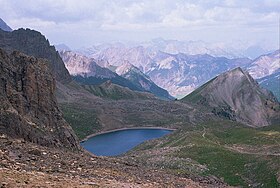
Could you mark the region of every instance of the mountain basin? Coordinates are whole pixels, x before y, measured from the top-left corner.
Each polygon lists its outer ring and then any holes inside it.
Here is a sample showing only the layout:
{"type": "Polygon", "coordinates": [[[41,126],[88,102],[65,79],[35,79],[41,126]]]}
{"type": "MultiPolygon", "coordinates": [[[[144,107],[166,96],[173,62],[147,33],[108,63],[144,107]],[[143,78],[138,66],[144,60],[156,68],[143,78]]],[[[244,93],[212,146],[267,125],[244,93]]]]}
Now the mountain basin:
{"type": "Polygon", "coordinates": [[[173,130],[172,129],[154,128],[135,128],[133,129],[125,129],[108,132],[100,134],[93,136],[82,142],[81,141],[81,146],[87,150],[95,155],[100,156],[117,156],[122,154],[130,150],[136,146],[148,140],[159,138],[172,132],[173,130]]]}

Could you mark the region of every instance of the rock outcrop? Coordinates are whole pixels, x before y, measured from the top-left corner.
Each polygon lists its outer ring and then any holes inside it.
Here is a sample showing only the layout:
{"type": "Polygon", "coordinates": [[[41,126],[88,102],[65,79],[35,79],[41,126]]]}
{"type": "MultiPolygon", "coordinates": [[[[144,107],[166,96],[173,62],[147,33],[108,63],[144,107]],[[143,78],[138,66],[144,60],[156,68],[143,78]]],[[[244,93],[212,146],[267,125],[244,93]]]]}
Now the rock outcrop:
{"type": "Polygon", "coordinates": [[[266,126],[270,124],[277,119],[279,120],[280,116],[279,105],[276,98],[274,97],[272,93],[260,87],[256,81],[246,72],[244,72],[241,68],[237,68],[230,71],[224,73],[216,77],[205,84],[181,100],[191,102],[209,107],[212,111],[215,114],[229,119],[238,121],[254,127],[259,127],[266,126]]]}
{"type": "Polygon", "coordinates": [[[59,55],[54,46],[50,46],[49,42],[40,32],[28,29],[19,29],[11,32],[7,32],[0,29],[0,48],[2,48],[6,51],[10,53],[16,50],[24,53],[28,55],[34,56],[38,58],[44,58],[48,60],[50,68],[54,75],[57,81],[64,83],[68,83],[71,81],[71,77],[62,60],[59,55]]]}
{"type": "Polygon", "coordinates": [[[66,147],[72,149],[79,149],[79,144],[75,135],[68,123],[64,120],[56,102],[55,93],[55,80],[53,75],[49,69],[48,63],[46,60],[28,56],[16,51],[10,55],[0,48],[0,97],[1,101],[0,106],[0,133],[8,135],[11,137],[20,138],[45,146],[66,147]]]}

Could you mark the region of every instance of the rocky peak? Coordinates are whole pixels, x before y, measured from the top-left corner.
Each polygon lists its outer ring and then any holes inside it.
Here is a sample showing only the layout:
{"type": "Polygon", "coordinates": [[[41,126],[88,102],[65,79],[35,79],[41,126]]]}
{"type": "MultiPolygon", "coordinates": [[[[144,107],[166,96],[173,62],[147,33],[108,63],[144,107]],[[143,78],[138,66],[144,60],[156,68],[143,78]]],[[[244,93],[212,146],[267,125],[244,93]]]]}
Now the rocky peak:
{"type": "Polygon", "coordinates": [[[84,77],[89,77],[108,78],[113,78],[117,76],[116,73],[115,73],[110,70],[106,68],[101,67],[96,63],[95,59],[86,57],[86,56],[70,51],[60,51],[59,53],[64,62],[66,67],[70,73],[72,75],[77,76],[75,75],[80,75],[84,77]]]}
{"type": "Polygon", "coordinates": [[[57,51],[54,46],[50,46],[49,42],[40,32],[28,29],[19,29],[11,32],[8,32],[0,30],[0,48],[2,48],[6,51],[10,53],[15,50],[20,51],[28,55],[34,56],[40,58],[44,58],[48,60],[50,68],[54,75],[57,81],[64,83],[67,83],[71,81],[71,77],[57,51]]]}
{"type": "Polygon", "coordinates": [[[14,52],[10,55],[0,48],[0,96],[1,100],[0,107],[0,132],[12,137],[19,138],[45,146],[66,147],[72,149],[78,149],[79,145],[77,138],[68,123],[63,119],[61,111],[59,110],[55,96],[55,79],[49,68],[49,61],[25,55],[19,52],[14,52]]]}
{"type": "Polygon", "coordinates": [[[272,74],[276,72],[280,69],[280,50],[277,50],[273,52],[268,54],[263,55],[259,57],[254,60],[246,67],[248,71],[253,78],[258,79],[272,74]]]}
{"type": "Polygon", "coordinates": [[[147,79],[150,80],[142,71],[133,65],[128,61],[124,61],[124,63],[122,65],[117,67],[115,71],[118,75],[123,75],[127,74],[131,72],[136,73],[141,75],[147,79]]]}
{"type": "Polygon", "coordinates": [[[244,71],[240,68],[237,68],[230,71],[224,73],[216,77],[205,84],[187,96],[183,99],[194,103],[201,104],[212,107],[212,112],[217,115],[226,117],[230,119],[242,122],[251,126],[260,127],[269,125],[273,119],[279,117],[279,104],[275,98],[272,93],[260,87],[257,83],[248,73],[244,71]]]}

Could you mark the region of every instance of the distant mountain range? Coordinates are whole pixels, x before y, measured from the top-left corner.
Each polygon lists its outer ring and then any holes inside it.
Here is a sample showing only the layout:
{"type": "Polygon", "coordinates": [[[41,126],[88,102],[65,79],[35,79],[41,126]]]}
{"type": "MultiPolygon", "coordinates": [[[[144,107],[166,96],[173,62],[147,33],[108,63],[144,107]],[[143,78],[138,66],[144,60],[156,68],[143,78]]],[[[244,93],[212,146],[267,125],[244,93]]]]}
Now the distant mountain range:
{"type": "Polygon", "coordinates": [[[256,79],[260,79],[261,78],[272,74],[280,70],[280,50],[278,50],[274,51],[274,52],[266,54],[260,56],[254,60],[248,65],[246,67],[252,77],[256,79]]]}
{"type": "MultiPolygon", "coordinates": [[[[185,43],[181,43],[177,41],[167,41],[160,39],[150,42],[153,44],[148,44],[132,47],[121,43],[105,44],[82,50],[78,52],[94,58],[97,61],[104,62],[100,66],[117,69],[129,63],[141,71],[157,85],[167,90],[173,96],[180,98],[189,93],[210,79],[223,72],[237,67],[241,67],[248,71],[255,78],[260,78],[273,73],[279,68],[279,50],[259,57],[254,60],[247,58],[235,58],[219,57],[206,54],[189,55],[185,53],[176,53],[175,55],[176,50],[173,50],[173,54],[164,52],[171,48],[166,46],[176,46],[180,44],[184,46],[185,43]]],[[[200,49],[193,54],[201,52],[200,49]]],[[[189,46],[189,49],[194,49],[193,47],[189,46]]],[[[202,51],[203,52],[210,53],[210,51],[202,51]]],[[[198,43],[192,42],[193,45],[198,43]]],[[[186,52],[191,54],[191,52],[186,52]]]]}
{"type": "Polygon", "coordinates": [[[184,53],[188,55],[207,54],[217,57],[238,58],[242,57],[246,57],[252,59],[254,59],[263,54],[270,53],[268,52],[274,51],[270,48],[266,48],[259,44],[246,44],[243,42],[239,42],[235,41],[234,44],[229,45],[224,43],[209,43],[202,41],[186,41],[170,40],[166,40],[161,38],[157,38],[150,41],[144,42],[132,43],[134,42],[123,43],[119,42],[111,43],[107,43],[96,45],[89,47],[85,47],[76,50],[85,54],[83,55],[92,56],[98,52],[106,50],[104,49],[115,48],[124,49],[133,48],[141,46],[145,48],[146,51],[153,52],[161,51],[166,53],[173,54],[184,53]]]}
{"type": "Polygon", "coordinates": [[[174,99],[168,93],[167,91],[159,87],[150,79],[143,73],[137,68],[130,64],[125,64],[117,68],[115,72],[111,71],[107,65],[107,68],[99,66],[98,64],[105,64],[101,61],[97,61],[92,58],[89,58],[80,54],[68,51],[60,51],[60,55],[65,63],[66,67],[73,76],[75,80],[81,83],[89,85],[98,85],[103,83],[109,80],[113,83],[130,89],[135,91],[139,91],[152,93],[156,96],[163,99],[174,99]]]}
{"type": "Polygon", "coordinates": [[[158,86],[145,74],[136,67],[131,64],[128,62],[127,62],[122,65],[116,68],[116,73],[129,80],[133,83],[139,87],[146,89],[144,90],[155,94],[161,98],[164,99],[173,99],[166,90],[163,89],[158,86]]]}
{"type": "Polygon", "coordinates": [[[197,87],[218,74],[238,66],[244,66],[251,62],[251,60],[246,58],[235,59],[233,60],[225,58],[215,57],[206,54],[204,55],[187,55],[182,53],[176,54],[171,54],[160,51],[152,52],[141,46],[130,48],[123,47],[122,45],[117,45],[91,54],[95,59],[108,62],[104,67],[108,67],[112,66],[116,67],[121,66],[127,62],[133,65],[143,72],[154,82],[159,86],[167,90],[172,95],[180,98],[191,92],[197,87]]]}

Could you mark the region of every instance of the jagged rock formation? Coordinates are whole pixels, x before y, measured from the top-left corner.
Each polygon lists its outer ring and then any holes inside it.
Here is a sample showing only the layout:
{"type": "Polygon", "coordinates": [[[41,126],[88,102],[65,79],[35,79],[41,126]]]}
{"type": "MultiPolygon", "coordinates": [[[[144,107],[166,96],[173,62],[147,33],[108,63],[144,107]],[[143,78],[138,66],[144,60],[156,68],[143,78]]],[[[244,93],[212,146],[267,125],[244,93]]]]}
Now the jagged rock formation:
{"type": "Polygon", "coordinates": [[[139,87],[146,89],[144,90],[154,94],[160,98],[165,99],[175,99],[171,96],[170,96],[168,92],[155,84],[151,79],[136,67],[131,64],[128,62],[127,62],[122,65],[118,67],[117,66],[116,73],[129,80],[133,83],[139,87]]]}
{"type": "Polygon", "coordinates": [[[73,76],[74,80],[82,84],[89,85],[99,85],[109,80],[113,82],[111,83],[117,84],[121,86],[126,87],[134,91],[143,91],[143,89],[139,87],[136,86],[128,80],[120,76],[114,72],[106,68],[100,67],[96,62],[94,59],[69,51],[60,51],[59,53],[64,62],[66,67],[72,76],[73,76]]]}
{"type": "Polygon", "coordinates": [[[181,100],[188,101],[206,106],[211,107],[213,113],[219,116],[221,116],[244,123],[251,126],[257,127],[266,126],[270,124],[272,119],[279,118],[279,104],[273,94],[266,90],[262,88],[260,88],[256,81],[246,72],[245,72],[240,68],[236,68],[236,69],[226,72],[216,77],[205,84],[181,100]]]}
{"type": "Polygon", "coordinates": [[[132,90],[136,91],[140,91],[152,93],[156,96],[163,99],[173,99],[166,90],[163,89],[158,86],[142,72],[136,67],[127,62],[119,67],[115,68],[116,67],[107,67],[107,68],[99,66],[99,64],[105,65],[103,64],[107,62],[97,61],[93,58],[89,58],[83,55],[73,52],[64,50],[59,52],[60,55],[64,62],[66,67],[72,76],[73,75],[75,80],[81,83],[89,85],[96,85],[101,84],[109,80],[113,83],[125,87],[127,87],[132,90]],[[114,73],[111,69],[116,69],[114,73]]]}
{"type": "Polygon", "coordinates": [[[111,79],[112,78],[118,77],[118,75],[110,70],[106,68],[100,67],[93,58],[89,58],[85,56],[69,51],[62,50],[59,53],[67,69],[71,75],[75,76],[79,75],[85,77],[91,77],[111,79]]]}
{"type": "Polygon", "coordinates": [[[273,52],[268,54],[262,55],[251,62],[246,68],[247,70],[254,79],[259,79],[263,77],[268,76],[280,70],[280,50],[277,50],[273,52]]]}
{"type": "Polygon", "coordinates": [[[38,59],[34,57],[27,56],[19,52],[14,52],[9,56],[4,50],[0,49],[0,96],[1,100],[0,107],[0,133],[3,133],[12,137],[21,138],[41,145],[48,146],[65,147],[73,149],[79,148],[79,144],[75,135],[68,123],[64,120],[56,102],[55,93],[55,80],[52,73],[50,72],[47,61],[42,59],[38,59]]]}
{"type": "Polygon", "coordinates": [[[28,29],[19,29],[11,32],[8,32],[0,30],[0,48],[4,49],[10,53],[15,50],[20,51],[28,55],[31,55],[40,58],[44,58],[48,60],[51,71],[54,73],[56,80],[63,83],[67,83],[71,81],[71,77],[68,71],[65,67],[63,62],[59,55],[54,46],[50,46],[49,42],[40,32],[28,29]]]}
{"type": "Polygon", "coordinates": [[[3,29],[1,30],[11,32],[12,30],[0,17],[0,29],[3,29]]]}

